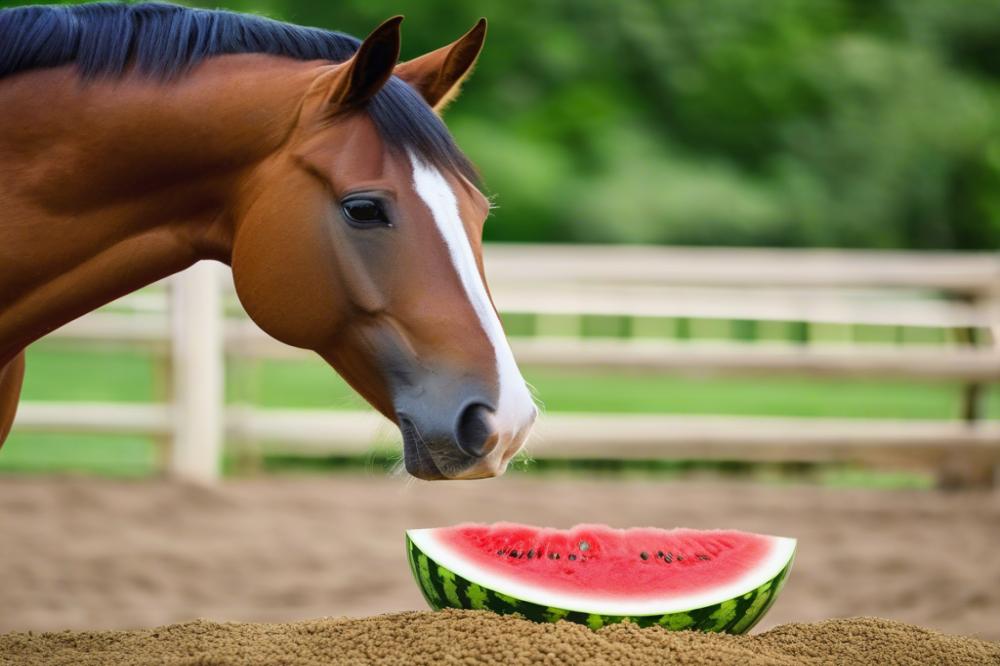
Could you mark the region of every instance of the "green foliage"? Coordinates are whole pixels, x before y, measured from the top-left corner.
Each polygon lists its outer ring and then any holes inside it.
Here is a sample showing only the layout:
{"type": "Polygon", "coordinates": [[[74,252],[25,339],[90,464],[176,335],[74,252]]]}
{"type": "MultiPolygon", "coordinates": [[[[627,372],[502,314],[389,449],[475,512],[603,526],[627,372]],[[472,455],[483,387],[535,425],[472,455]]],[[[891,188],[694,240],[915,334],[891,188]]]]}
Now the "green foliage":
{"type": "Polygon", "coordinates": [[[363,35],[388,16],[405,13],[403,58],[413,57],[452,41],[484,14],[491,20],[486,51],[462,98],[449,110],[448,120],[461,145],[480,166],[499,206],[485,232],[489,240],[596,241],[704,244],[942,248],[997,248],[1000,214],[1000,4],[973,0],[878,0],[647,0],[640,2],[553,0],[544,3],[446,0],[341,0],[327,3],[302,0],[204,0],[189,4],[256,12],[280,19],[363,35]]]}
{"type": "MultiPolygon", "coordinates": [[[[728,0],[609,3],[593,0],[531,4],[489,2],[476,7],[493,21],[485,59],[449,118],[461,143],[483,168],[500,206],[486,233],[496,239],[945,248],[995,248],[1000,217],[1000,47],[1000,6],[973,2],[942,3],[931,0],[874,3],[728,0]]],[[[407,25],[407,54],[416,55],[458,35],[475,17],[465,3],[439,0],[421,5],[407,25]]],[[[348,25],[358,33],[401,7],[393,2],[365,2],[356,20],[346,5],[328,6],[315,18],[331,26],[348,25]]],[[[272,8],[300,19],[313,19],[302,3],[284,2],[272,8]]]]}

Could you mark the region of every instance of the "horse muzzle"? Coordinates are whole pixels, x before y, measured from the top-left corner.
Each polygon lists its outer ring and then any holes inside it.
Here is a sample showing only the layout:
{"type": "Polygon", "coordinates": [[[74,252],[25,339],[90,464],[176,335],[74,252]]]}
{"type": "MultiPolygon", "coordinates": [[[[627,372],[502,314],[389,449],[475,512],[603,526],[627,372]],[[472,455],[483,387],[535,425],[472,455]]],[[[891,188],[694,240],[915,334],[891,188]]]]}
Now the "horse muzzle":
{"type": "Polygon", "coordinates": [[[533,408],[529,418],[510,433],[500,426],[493,408],[486,400],[470,399],[460,404],[459,409],[434,409],[425,401],[419,404],[413,403],[402,409],[397,408],[397,418],[403,441],[405,467],[412,476],[425,480],[462,479],[476,479],[494,477],[503,474],[510,460],[522,445],[535,418],[536,413],[533,408]]]}

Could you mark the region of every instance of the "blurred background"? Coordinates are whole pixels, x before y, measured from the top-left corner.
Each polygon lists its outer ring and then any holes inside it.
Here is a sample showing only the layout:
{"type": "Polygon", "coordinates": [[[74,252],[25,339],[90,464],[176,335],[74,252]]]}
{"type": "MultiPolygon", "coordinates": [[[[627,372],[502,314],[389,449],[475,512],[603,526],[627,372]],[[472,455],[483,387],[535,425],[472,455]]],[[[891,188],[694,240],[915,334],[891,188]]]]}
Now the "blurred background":
{"type": "Polygon", "coordinates": [[[1000,611],[1000,502],[995,491],[1000,403],[992,387],[1000,377],[994,332],[1000,308],[1000,4],[922,0],[700,0],[498,2],[351,0],[184,3],[232,9],[363,36],[390,14],[404,13],[404,60],[449,43],[486,15],[491,30],[477,70],[445,117],[459,144],[479,166],[498,207],[486,225],[487,274],[519,359],[545,410],[537,435],[504,479],[462,484],[412,484],[399,475],[399,438],[320,360],[265,339],[244,317],[224,269],[206,266],[123,299],[31,346],[20,417],[0,456],[8,551],[0,564],[0,629],[149,625],[199,616],[268,620],[422,607],[407,577],[397,530],[420,524],[503,519],[567,525],[581,521],[744,528],[802,537],[799,570],[767,623],[876,613],[948,630],[1000,638],[989,618],[1000,611]],[[920,555],[961,547],[967,557],[946,567],[920,555]],[[331,575],[330,563],[359,554],[366,566],[331,575]]]}

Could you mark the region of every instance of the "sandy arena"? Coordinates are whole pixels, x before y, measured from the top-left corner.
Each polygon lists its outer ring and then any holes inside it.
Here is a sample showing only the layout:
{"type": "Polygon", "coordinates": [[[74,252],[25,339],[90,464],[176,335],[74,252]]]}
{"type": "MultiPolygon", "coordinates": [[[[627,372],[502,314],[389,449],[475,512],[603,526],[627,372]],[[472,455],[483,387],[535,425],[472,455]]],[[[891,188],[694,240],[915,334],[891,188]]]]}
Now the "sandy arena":
{"type": "MultiPolygon", "coordinates": [[[[956,641],[895,624],[901,622],[947,633],[1000,642],[1000,493],[949,494],[921,491],[867,491],[709,481],[590,480],[561,477],[509,476],[498,480],[439,484],[413,483],[397,477],[336,475],[325,477],[277,477],[232,481],[212,490],[165,482],[4,477],[0,481],[0,632],[145,628],[202,618],[233,622],[281,622],[337,616],[366,616],[426,608],[404,562],[402,532],[407,527],[444,525],[466,520],[513,520],[566,527],[582,520],[624,525],[727,527],[799,537],[799,556],[784,592],[756,633],[787,623],[813,623],[833,618],[877,616],[894,622],[783,627],[771,638],[707,639],[714,650],[742,650],[770,644],[764,663],[806,663],[808,655],[787,646],[788,631],[804,633],[819,646],[839,632],[858,637],[841,648],[905,638],[940,656],[1000,663],[999,644],[956,641]]],[[[268,650],[281,650],[287,634],[356,635],[370,628],[381,637],[438,625],[440,615],[406,614],[391,620],[312,623],[283,628],[199,623],[169,629],[258,645],[257,660],[268,650]]],[[[17,656],[56,659],[55,649],[109,640],[108,634],[55,639],[14,635],[0,639],[0,663],[17,656]]],[[[694,638],[632,636],[627,630],[620,640],[679,657],[694,638]]],[[[471,632],[486,620],[475,614],[448,621],[471,632]]],[[[142,632],[114,638],[115,645],[146,640],[152,634],[142,632]]],[[[158,661],[171,656],[147,645],[144,660],[158,661]]],[[[556,642],[571,634],[544,634],[556,642]]],[[[553,662],[570,656],[555,650],[553,662]]],[[[846,663],[864,655],[842,656],[846,663]]]]}

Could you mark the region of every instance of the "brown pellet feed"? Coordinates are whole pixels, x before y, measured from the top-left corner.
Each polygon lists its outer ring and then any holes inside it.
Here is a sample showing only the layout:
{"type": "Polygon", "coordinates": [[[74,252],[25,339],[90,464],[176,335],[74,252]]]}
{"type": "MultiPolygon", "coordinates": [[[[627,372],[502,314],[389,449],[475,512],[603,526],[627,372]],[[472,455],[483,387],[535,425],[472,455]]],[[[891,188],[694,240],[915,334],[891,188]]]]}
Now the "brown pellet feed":
{"type": "Polygon", "coordinates": [[[10,633],[0,636],[0,664],[52,665],[159,664],[179,665],[282,664],[625,664],[748,665],[875,664],[973,666],[1000,664],[1000,643],[938,633],[907,624],[876,618],[839,619],[809,624],[784,624],[762,634],[739,636],[666,631],[658,627],[643,629],[629,623],[606,627],[597,632],[573,623],[541,624],[482,611],[447,610],[440,612],[409,612],[361,618],[326,619],[282,624],[220,623],[201,620],[137,631],[10,633]]]}

